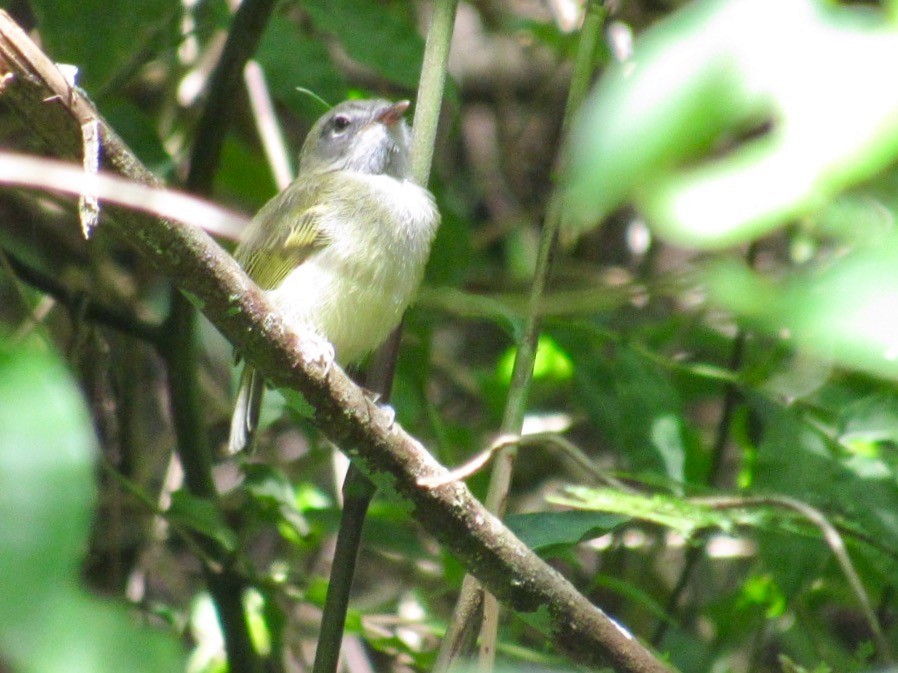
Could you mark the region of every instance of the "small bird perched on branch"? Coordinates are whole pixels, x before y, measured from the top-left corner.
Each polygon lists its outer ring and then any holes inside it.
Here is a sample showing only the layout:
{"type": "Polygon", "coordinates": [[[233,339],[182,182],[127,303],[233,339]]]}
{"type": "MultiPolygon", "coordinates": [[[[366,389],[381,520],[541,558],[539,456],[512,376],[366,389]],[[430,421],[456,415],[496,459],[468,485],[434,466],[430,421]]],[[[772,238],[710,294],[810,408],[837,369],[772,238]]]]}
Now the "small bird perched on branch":
{"type": "MultiPolygon", "coordinates": [[[[440,217],[430,192],[409,180],[409,128],[403,117],[410,103],[373,99],[342,102],[320,118],[309,131],[300,153],[298,177],[260,210],[247,229],[234,255],[249,275],[266,293],[297,331],[312,331],[332,344],[335,360],[342,364],[353,363],[383,343],[399,323],[420,282],[440,217]]],[[[264,380],[248,363],[242,372],[237,399],[232,418],[228,448],[231,455],[252,446],[264,392],[264,380]]]]}

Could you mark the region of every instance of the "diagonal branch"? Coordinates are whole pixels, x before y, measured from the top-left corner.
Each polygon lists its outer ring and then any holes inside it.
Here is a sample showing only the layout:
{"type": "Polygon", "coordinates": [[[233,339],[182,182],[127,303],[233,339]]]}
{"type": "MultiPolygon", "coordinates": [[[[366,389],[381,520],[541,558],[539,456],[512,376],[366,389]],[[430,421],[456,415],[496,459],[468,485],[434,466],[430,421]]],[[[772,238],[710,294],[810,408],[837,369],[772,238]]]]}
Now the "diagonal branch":
{"type": "MultiPolygon", "coordinates": [[[[521,612],[542,611],[549,632],[556,646],[575,660],[594,667],[609,666],[620,672],[661,673],[670,669],[574,588],[567,580],[541,560],[478,502],[463,483],[453,483],[429,490],[419,486],[418,479],[445,473],[445,469],[415,440],[394,423],[389,413],[371,405],[361,390],[338,368],[309,353],[261,292],[230,257],[203,232],[137,213],[112,208],[118,233],[127,240],[161,272],[197,300],[208,319],[274,384],[300,391],[316,408],[315,423],[327,436],[344,449],[383,491],[396,493],[405,500],[422,526],[451,551],[480,582],[506,605],[521,612]]],[[[0,78],[20,89],[30,89],[27,124],[43,135],[51,114],[59,124],[59,107],[65,108],[68,129],[57,126],[54,133],[80,139],[78,117],[68,106],[76,99],[80,114],[92,115],[99,120],[102,139],[112,133],[87,100],[61,79],[52,82],[44,74],[56,68],[35,48],[27,61],[16,57],[19,42],[27,39],[4,13],[0,13],[0,78]],[[51,103],[40,103],[53,95],[60,97],[51,103]]],[[[135,170],[133,161],[112,163],[149,179],[145,170],[135,170]]]]}

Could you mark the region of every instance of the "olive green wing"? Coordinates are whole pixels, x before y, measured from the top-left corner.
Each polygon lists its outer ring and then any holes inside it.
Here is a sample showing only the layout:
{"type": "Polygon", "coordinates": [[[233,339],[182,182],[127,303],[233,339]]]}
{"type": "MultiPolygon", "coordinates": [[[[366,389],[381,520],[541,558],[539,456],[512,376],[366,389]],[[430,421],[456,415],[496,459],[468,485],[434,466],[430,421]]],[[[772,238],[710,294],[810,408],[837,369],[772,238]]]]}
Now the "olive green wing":
{"type": "Polygon", "coordinates": [[[313,191],[295,183],[263,207],[251,224],[244,240],[235,251],[235,257],[252,279],[264,290],[270,290],[280,285],[291,271],[307,260],[314,253],[327,245],[329,239],[322,229],[321,223],[327,212],[327,205],[312,205],[310,195],[313,191]]]}

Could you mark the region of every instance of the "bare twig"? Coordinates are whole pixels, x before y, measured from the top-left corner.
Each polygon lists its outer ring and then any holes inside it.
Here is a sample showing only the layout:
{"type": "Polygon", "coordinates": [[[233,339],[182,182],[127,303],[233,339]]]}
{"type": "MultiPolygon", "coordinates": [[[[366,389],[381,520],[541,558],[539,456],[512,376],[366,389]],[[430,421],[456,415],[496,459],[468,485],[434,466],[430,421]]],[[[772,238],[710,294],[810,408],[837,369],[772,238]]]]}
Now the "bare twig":
{"type": "Polygon", "coordinates": [[[144,184],[109,173],[93,175],[84,172],[82,168],[72,163],[9,152],[0,152],[0,183],[37,188],[77,195],[87,192],[94,194],[103,202],[115,204],[198,227],[220,237],[232,239],[236,238],[247,223],[247,219],[210,202],[178,191],[144,184]]]}
{"type": "Polygon", "coordinates": [[[290,159],[290,154],[275,112],[262,67],[255,61],[249,61],[244,68],[244,80],[257,130],[277,187],[280,191],[287,187],[294,177],[290,159]]]}
{"type": "Polygon", "coordinates": [[[467,479],[481,469],[497,452],[510,447],[522,448],[531,447],[548,447],[556,449],[562,454],[575,462],[580,469],[591,477],[593,481],[624,490],[632,490],[624,483],[599,469],[575,444],[555,433],[545,432],[520,436],[512,435],[499,437],[490,446],[459,466],[450,470],[447,474],[439,478],[422,480],[420,486],[427,488],[435,488],[455,481],[467,479]]]}
{"type": "MultiPolygon", "coordinates": [[[[355,463],[351,461],[344,479],[343,492],[344,502],[313,669],[313,673],[334,673],[337,668],[350,590],[355,570],[362,528],[368,508],[376,490],[376,486],[355,463]]],[[[445,0],[436,4],[427,39],[415,112],[411,153],[411,178],[423,186],[428,182],[446,75],[446,68],[457,0],[445,0]]],[[[389,401],[399,348],[402,328],[401,324],[374,356],[366,378],[366,387],[378,394],[383,401],[389,401]]]]}
{"type": "MultiPolygon", "coordinates": [[[[523,335],[518,345],[510,386],[500,430],[503,436],[520,436],[531,382],[539,335],[540,307],[551,269],[561,221],[562,206],[561,193],[556,190],[549,201],[542,233],[523,335]]],[[[562,126],[562,134],[566,131],[585,97],[595,65],[595,56],[606,14],[603,3],[598,0],[592,0],[587,7],[562,126]]],[[[517,449],[516,445],[509,445],[496,455],[485,504],[489,511],[501,516],[505,511],[517,449]]],[[[483,623],[480,633],[480,669],[484,671],[492,670],[495,658],[498,627],[498,604],[493,596],[483,595],[483,623]]],[[[474,617],[457,610],[453,616],[453,634],[462,629],[460,625],[475,623],[474,617]]],[[[459,606],[472,606],[477,602],[470,596],[461,596],[459,606]]],[[[448,665],[447,656],[441,656],[439,664],[443,666],[448,665]]],[[[469,591],[477,591],[472,583],[468,583],[469,591]]],[[[445,644],[445,648],[456,647],[450,642],[445,644]]]]}

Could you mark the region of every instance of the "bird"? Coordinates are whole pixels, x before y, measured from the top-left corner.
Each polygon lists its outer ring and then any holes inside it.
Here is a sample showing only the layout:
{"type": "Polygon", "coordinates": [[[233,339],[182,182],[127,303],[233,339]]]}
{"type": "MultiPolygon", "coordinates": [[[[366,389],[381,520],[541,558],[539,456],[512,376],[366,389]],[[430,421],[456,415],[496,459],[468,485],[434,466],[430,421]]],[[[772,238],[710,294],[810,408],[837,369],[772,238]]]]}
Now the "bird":
{"type": "MultiPolygon", "coordinates": [[[[410,131],[404,117],[410,102],[370,99],[341,102],[320,117],[310,129],[300,151],[297,178],[262,207],[246,229],[233,255],[249,276],[261,288],[296,332],[310,331],[331,344],[334,359],[339,365],[353,364],[382,344],[398,325],[420,283],[440,218],[433,194],[411,180],[409,160],[410,131]]],[[[263,376],[247,362],[241,374],[227,448],[229,455],[252,448],[265,388],[263,376]]]]}

